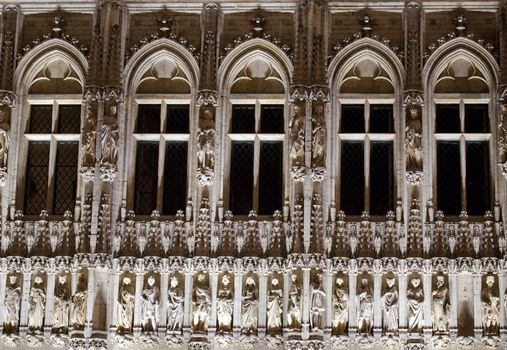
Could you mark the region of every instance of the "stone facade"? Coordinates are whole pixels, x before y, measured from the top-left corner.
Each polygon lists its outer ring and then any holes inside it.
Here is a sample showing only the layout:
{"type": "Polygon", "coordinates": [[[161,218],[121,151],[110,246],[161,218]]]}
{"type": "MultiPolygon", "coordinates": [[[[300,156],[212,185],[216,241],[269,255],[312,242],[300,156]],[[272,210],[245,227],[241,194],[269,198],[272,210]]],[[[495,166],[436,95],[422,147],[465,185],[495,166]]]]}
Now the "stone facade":
{"type": "MultiPolygon", "coordinates": [[[[507,196],[507,1],[386,1],[382,2],[309,0],[272,2],[176,2],[105,0],[44,2],[19,0],[2,6],[0,28],[0,209],[2,229],[0,263],[0,340],[2,348],[133,349],[147,348],[206,349],[342,349],[464,349],[507,348],[507,267],[504,225],[507,196]],[[229,133],[232,103],[275,101],[284,106],[284,132],[271,138],[283,142],[282,206],[271,215],[237,215],[229,210],[231,151],[229,133]],[[376,137],[392,142],[394,197],[392,209],[381,215],[345,215],[340,197],[341,169],[339,144],[344,136],[339,127],[340,105],[375,103],[393,105],[393,130],[376,137]],[[189,132],[175,139],[188,141],[187,181],[186,202],[174,215],[161,215],[161,199],[150,216],[135,213],[136,143],[152,136],[135,132],[138,103],[167,103],[184,100],[189,106],[189,132]],[[470,139],[487,142],[490,169],[484,195],[491,199],[482,215],[448,215],[437,205],[437,140],[455,137],[435,133],[436,104],[487,104],[487,131],[470,139]],[[35,216],[25,212],[28,195],[28,143],[42,140],[27,127],[32,104],[57,105],[59,100],[81,104],[80,132],[63,136],[51,132],[51,142],[73,140],[79,144],[75,200],[61,215],[54,215],[55,194],[47,194],[47,207],[35,216]]],[[[50,170],[48,188],[55,188],[55,176],[50,170]]],[[[459,134],[463,146],[470,136],[466,131],[459,134]]],[[[258,208],[260,199],[254,195],[253,208],[258,208]]],[[[373,207],[366,195],[365,208],[373,207]]]]}

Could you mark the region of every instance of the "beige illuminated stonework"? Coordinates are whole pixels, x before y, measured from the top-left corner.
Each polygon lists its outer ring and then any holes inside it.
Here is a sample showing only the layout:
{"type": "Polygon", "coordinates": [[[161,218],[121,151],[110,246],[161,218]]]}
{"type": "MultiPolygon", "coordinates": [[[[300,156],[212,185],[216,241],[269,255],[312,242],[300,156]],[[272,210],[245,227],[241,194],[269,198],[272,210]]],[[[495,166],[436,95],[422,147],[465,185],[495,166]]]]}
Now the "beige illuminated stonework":
{"type": "Polygon", "coordinates": [[[506,239],[504,226],[507,198],[507,1],[333,1],[323,0],[277,1],[146,1],[122,0],[44,1],[19,0],[1,5],[0,40],[0,349],[10,349],[287,349],[507,349],[506,239]]]}

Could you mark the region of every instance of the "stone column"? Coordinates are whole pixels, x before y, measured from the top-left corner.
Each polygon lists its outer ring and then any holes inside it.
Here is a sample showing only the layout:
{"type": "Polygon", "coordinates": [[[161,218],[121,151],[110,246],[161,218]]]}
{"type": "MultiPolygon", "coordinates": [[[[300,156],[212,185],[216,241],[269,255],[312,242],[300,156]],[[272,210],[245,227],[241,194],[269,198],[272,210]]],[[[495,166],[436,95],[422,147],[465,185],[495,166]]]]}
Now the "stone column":
{"type": "Polygon", "coordinates": [[[475,267],[476,269],[473,274],[474,298],[474,334],[476,339],[480,339],[483,335],[482,324],[482,317],[481,300],[482,278],[482,273],[480,263],[478,260],[475,267]]]}
{"type": "Polygon", "coordinates": [[[55,282],[55,272],[51,271],[46,273],[46,283],[45,281],[46,289],[46,304],[44,324],[44,332],[46,336],[50,336],[51,332],[53,317],[54,296],[55,282]]]}
{"type": "Polygon", "coordinates": [[[408,281],[406,267],[404,261],[401,261],[399,265],[398,277],[399,289],[399,329],[400,341],[405,342],[407,337],[408,325],[407,295],[407,291],[408,281]]]}
{"type": "Polygon", "coordinates": [[[374,297],[373,334],[376,339],[380,338],[382,331],[382,317],[381,302],[382,280],[382,271],[381,266],[379,260],[374,260],[374,270],[373,281],[374,286],[373,295],[374,297]]]}
{"type": "Polygon", "coordinates": [[[4,304],[5,296],[5,290],[7,281],[8,271],[1,271],[0,274],[0,315],[2,315],[0,318],[0,334],[4,333],[3,332],[4,316],[6,312],[4,304]]]}
{"type": "Polygon", "coordinates": [[[209,318],[208,327],[208,336],[210,340],[214,338],[216,330],[217,320],[217,315],[216,311],[217,305],[218,273],[214,268],[209,274],[209,285],[211,296],[211,310],[209,318]]]}
{"type": "Polygon", "coordinates": [[[432,295],[432,271],[430,261],[426,260],[424,267],[423,279],[424,303],[424,325],[423,332],[425,337],[425,341],[428,343],[430,342],[432,334],[432,313],[431,309],[432,295]]]}
{"type": "MultiPolygon", "coordinates": [[[[20,313],[19,332],[20,336],[25,336],[27,332],[28,316],[29,295],[31,286],[31,274],[30,269],[26,269],[23,273],[23,278],[22,295],[20,313]]],[[[29,267],[29,259],[26,259],[29,267]]]]}
{"type": "Polygon", "coordinates": [[[334,275],[328,268],[324,272],[324,290],[327,296],[325,309],[326,308],[324,323],[325,327],[325,335],[330,337],[332,330],[332,318],[333,310],[332,306],[333,298],[333,283],[334,275]]]}
{"type": "Polygon", "coordinates": [[[159,334],[166,334],[167,318],[167,309],[168,293],[169,279],[169,275],[168,270],[164,269],[159,273],[160,279],[160,293],[159,316],[159,325],[158,323],[159,330],[159,334]]]}
{"type": "Polygon", "coordinates": [[[451,260],[449,264],[448,285],[449,289],[450,307],[450,322],[449,327],[450,335],[453,340],[457,337],[457,326],[458,304],[458,291],[456,264],[455,260],[451,260]]]}
{"type": "Polygon", "coordinates": [[[258,299],[259,303],[258,333],[259,337],[264,337],[266,333],[267,323],[267,310],[266,312],[267,304],[267,278],[268,280],[266,260],[260,261],[261,267],[260,271],[258,275],[259,285],[258,291],[259,291],[258,299]]]}
{"type": "Polygon", "coordinates": [[[310,304],[311,300],[310,291],[310,275],[311,271],[310,268],[303,268],[302,298],[302,331],[301,329],[303,339],[307,339],[309,336],[309,330],[310,322],[309,324],[310,316],[310,304]]]}
{"type": "Polygon", "coordinates": [[[357,334],[357,293],[356,289],[357,279],[357,268],[355,260],[349,260],[349,268],[348,273],[349,279],[348,283],[349,287],[349,332],[349,337],[354,339],[357,334]]]}
{"type": "Polygon", "coordinates": [[[134,337],[138,337],[142,331],[141,307],[142,309],[142,295],[144,279],[144,271],[137,271],[135,275],[135,287],[134,292],[135,297],[134,312],[133,329],[133,333],[134,337]]]}
{"type": "Polygon", "coordinates": [[[193,277],[192,272],[193,274],[192,268],[190,268],[191,261],[190,258],[187,262],[187,265],[185,270],[184,293],[185,297],[184,310],[183,331],[184,339],[187,340],[190,338],[192,324],[192,317],[191,312],[192,300],[193,292],[192,294],[193,286],[193,277]]]}
{"type": "MultiPolygon", "coordinates": [[[[239,267],[234,273],[234,299],[233,304],[234,302],[233,321],[233,333],[235,337],[239,337],[241,330],[241,321],[242,291],[243,280],[242,279],[243,273],[239,267]]],[[[241,267],[241,260],[237,260],[238,266],[241,267]]]]}
{"type": "Polygon", "coordinates": [[[282,320],[283,333],[287,334],[288,330],[287,328],[288,324],[287,318],[288,312],[289,295],[291,283],[291,271],[286,269],[283,273],[283,291],[282,320]]]}

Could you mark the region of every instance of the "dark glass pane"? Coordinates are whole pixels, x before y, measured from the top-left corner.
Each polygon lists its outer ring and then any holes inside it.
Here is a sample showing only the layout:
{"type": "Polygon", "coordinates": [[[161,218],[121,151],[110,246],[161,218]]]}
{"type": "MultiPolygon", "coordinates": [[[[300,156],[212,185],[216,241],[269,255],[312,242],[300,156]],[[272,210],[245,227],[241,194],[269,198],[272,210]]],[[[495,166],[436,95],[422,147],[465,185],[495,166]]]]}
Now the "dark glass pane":
{"type": "Polygon", "coordinates": [[[261,120],[260,133],[284,133],[284,105],[261,105],[261,120]]]}
{"type": "Polygon", "coordinates": [[[50,134],[52,131],[52,105],[31,105],[30,110],[30,118],[28,132],[31,133],[50,134]]]}
{"type": "Polygon", "coordinates": [[[232,108],[231,129],[231,133],[255,133],[255,105],[233,105],[232,108]]]}
{"type": "Polygon", "coordinates": [[[364,105],[342,105],[341,112],[341,117],[340,126],[341,124],[340,133],[364,133],[365,131],[364,109],[364,105]]]}
{"type": "Polygon", "coordinates": [[[252,208],[253,192],[253,166],[254,144],[253,142],[232,142],[231,153],[230,187],[229,202],[229,206],[233,213],[234,214],[241,215],[248,214],[252,208]]]}
{"type": "Polygon", "coordinates": [[[48,185],[48,170],[49,164],[50,142],[32,141],[29,144],[27,166],[27,173],[25,195],[25,214],[30,215],[36,215],[40,214],[40,210],[46,210],[48,185]]]}
{"type": "Polygon", "coordinates": [[[362,141],[342,141],[341,146],[341,178],[340,182],[341,192],[340,196],[341,200],[341,209],[348,215],[360,215],[364,209],[364,145],[362,141]]]}
{"type": "Polygon", "coordinates": [[[170,215],[175,215],[178,209],[184,210],[186,206],[187,176],[188,143],[184,141],[182,142],[170,142],[166,143],[166,148],[164,168],[164,181],[163,204],[163,214],[170,215]]]}
{"type": "Polygon", "coordinates": [[[53,214],[62,214],[67,210],[73,210],[75,206],[77,179],[78,152],[79,150],[77,141],[62,141],[57,143],[57,153],[55,174],[54,193],[53,214]]]}
{"type": "Polygon", "coordinates": [[[394,133],[393,105],[370,105],[370,126],[369,133],[394,133]]]}
{"type": "Polygon", "coordinates": [[[460,125],[459,109],[459,105],[436,105],[436,124],[435,133],[457,133],[461,132],[460,125]]]}
{"type": "Polygon", "coordinates": [[[80,134],[81,116],[81,105],[58,105],[58,133],[69,134],[80,134]]]}
{"type": "Polygon", "coordinates": [[[490,128],[489,127],[488,104],[465,104],[465,133],[488,133],[490,128]]]}
{"type": "Polygon", "coordinates": [[[443,211],[444,214],[455,215],[459,214],[461,210],[461,181],[460,158],[459,141],[437,141],[437,193],[438,209],[443,211]]]}
{"type": "Polygon", "coordinates": [[[166,133],[189,133],[189,105],[168,105],[167,110],[166,133]]]}
{"type": "Polygon", "coordinates": [[[283,142],[262,142],[260,146],[259,182],[259,188],[258,211],[260,215],[270,215],[276,210],[281,210],[282,198],[282,187],[283,181],[282,177],[283,169],[282,161],[283,153],[283,142]]]}
{"type": "Polygon", "coordinates": [[[485,211],[491,209],[490,194],[490,178],[489,155],[489,151],[488,142],[466,142],[466,176],[467,210],[469,215],[484,215],[485,211]]]}
{"type": "Polygon", "coordinates": [[[370,163],[370,213],[373,215],[385,215],[388,211],[393,209],[394,188],[393,159],[393,143],[388,141],[388,142],[371,142],[370,163]]]}
{"type": "Polygon", "coordinates": [[[160,133],[161,127],[160,120],[161,106],[159,105],[146,104],[138,106],[137,124],[136,133],[160,133]]]}
{"type": "Polygon", "coordinates": [[[145,215],[150,214],[156,207],[157,193],[158,171],[159,143],[150,141],[141,141],[137,143],[135,186],[135,209],[136,214],[145,215]]]}

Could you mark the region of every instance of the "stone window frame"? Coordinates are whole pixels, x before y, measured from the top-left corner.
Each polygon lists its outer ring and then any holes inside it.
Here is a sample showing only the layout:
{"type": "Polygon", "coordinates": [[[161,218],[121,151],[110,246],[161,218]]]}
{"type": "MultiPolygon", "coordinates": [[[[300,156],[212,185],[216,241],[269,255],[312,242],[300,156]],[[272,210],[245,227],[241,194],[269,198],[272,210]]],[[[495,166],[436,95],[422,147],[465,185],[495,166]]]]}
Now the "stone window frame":
{"type": "MultiPolygon", "coordinates": [[[[283,202],[287,195],[287,159],[288,155],[287,151],[288,143],[287,139],[288,135],[287,131],[289,115],[289,103],[286,94],[231,94],[227,97],[226,114],[226,146],[224,151],[226,159],[225,172],[226,170],[226,180],[224,184],[224,204],[229,211],[230,187],[225,185],[229,181],[230,177],[232,152],[232,141],[254,141],[254,165],[252,207],[251,209],[258,213],[259,203],[259,186],[260,145],[262,141],[279,141],[283,142],[282,169],[282,196],[281,200],[282,206],[279,210],[283,209],[283,202]],[[232,120],[232,111],[233,105],[249,105],[255,104],[255,133],[231,133],[230,128],[232,120]],[[283,133],[276,134],[272,133],[260,133],[261,105],[284,105],[284,110],[283,133]]],[[[245,214],[237,214],[233,212],[232,214],[239,217],[246,216],[245,214]]]]}
{"type": "MultiPolygon", "coordinates": [[[[29,144],[32,141],[45,141],[50,142],[50,149],[48,177],[48,192],[45,210],[51,215],[58,215],[53,213],[53,207],[54,201],[56,161],[59,141],[73,141],[78,143],[77,171],[75,175],[77,179],[75,200],[78,200],[83,189],[83,185],[82,178],[79,174],[81,154],[81,133],[75,134],[66,134],[58,133],[56,129],[59,111],[59,105],[81,105],[80,120],[80,131],[82,126],[84,107],[81,94],[58,94],[54,95],[28,94],[24,102],[25,106],[24,111],[25,116],[23,126],[23,138],[22,140],[25,150],[22,154],[22,167],[19,172],[24,175],[24,181],[17,183],[20,191],[19,203],[22,203],[22,207],[25,208],[26,184],[26,179],[28,168],[29,144]],[[28,132],[29,122],[32,105],[52,105],[52,120],[51,133],[47,134],[32,134],[28,132]]],[[[73,207],[66,209],[72,212],[75,208],[73,207]]]]}

